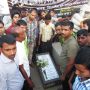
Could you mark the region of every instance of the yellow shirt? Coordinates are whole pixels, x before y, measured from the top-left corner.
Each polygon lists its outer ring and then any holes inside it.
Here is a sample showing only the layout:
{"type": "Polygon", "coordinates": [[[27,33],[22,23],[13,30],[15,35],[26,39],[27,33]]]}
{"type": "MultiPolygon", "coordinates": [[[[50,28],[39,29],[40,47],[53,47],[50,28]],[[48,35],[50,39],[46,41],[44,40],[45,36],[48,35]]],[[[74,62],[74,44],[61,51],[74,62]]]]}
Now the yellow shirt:
{"type": "Polygon", "coordinates": [[[53,34],[53,30],[55,30],[55,28],[54,24],[50,23],[47,25],[44,23],[43,22],[40,26],[40,35],[42,35],[41,41],[42,40],[44,42],[46,42],[51,39],[51,38],[53,34]]]}

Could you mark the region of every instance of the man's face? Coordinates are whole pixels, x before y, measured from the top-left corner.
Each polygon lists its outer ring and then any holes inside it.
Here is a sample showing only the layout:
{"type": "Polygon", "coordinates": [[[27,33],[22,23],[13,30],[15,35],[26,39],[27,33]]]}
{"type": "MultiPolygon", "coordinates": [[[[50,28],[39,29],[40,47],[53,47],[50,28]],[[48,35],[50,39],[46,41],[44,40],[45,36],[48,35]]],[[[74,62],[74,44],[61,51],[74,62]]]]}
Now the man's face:
{"type": "Polygon", "coordinates": [[[55,26],[56,33],[59,35],[61,35],[62,31],[62,29],[60,25],[59,24],[56,28],[55,26]]]}
{"type": "Polygon", "coordinates": [[[35,11],[31,11],[33,12],[29,13],[29,16],[30,20],[34,20],[36,18],[37,14],[35,11]]]}
{"type": "Polygon", "coordinates": [[[71,35],[73,30],[70,29],[70,26],[62,26],[62,37],[63,35],[64,39],[68,39],[71,35]]]}
{"type": "Polygon", "coordinates": [[[48,24],[52,21],[50,20],[45,20],[45,24],[48,25],[50,25],[48,24]]]}
{"type": "Polygon", "coordinates": [[[42,18],[45,18],[46,14],[45,12],[42,12],[41,15],[42,18]]]}
{"type": "Polygon", "coordinates": [[[3,34],[5,29],[3,24],[0,23],[0,35],[2,35],[3,34]]]}
{"type": "Polygon", "coordinates": [[[79,64],[75,64],[76,72],[75,71],[76,75],[77,75],[83,78],[85,78],[90,77],[90,70],[86,68],[86,66],[79,64]]]}
{"type": "Polygon", "coordinates": [[[27,30],[27,26],[23,25],[21,25],[20,24],[19,29],[21,29],[21,30],[26,32],[27,30]]]}
{"type": "Polygon", "coordinates": [[[19,38],[19,42],[20,40],[21,42],[25,40],[26,36],[26,32],[25,31],[21,31],[23,32],[20,32],[18,38],[19,38]]]}
{"type": "Polygon", "coordinates": [[[77,41],[80,46],[85,46],[87,43],[87,36],[86,36],[81,35],[77,37],[77,41]]]}
{"type": "Polygon", "coordinates": [[[88,30],[88,28],[87,24],[83,24],[82,29],[84,29],[88,30]]]}
{"type": "Polygon", "coordinates": [[[27,26],[21,25],[19,26],[19,30],[21,30],[21,32],[19,32],[19,37],[20,41],[24,41],[26,37],[27,26]]]}
{"type": "Polygon", "coordinates": [[[16,52],[16,43],[12,44],[3,43],[2,47],[1,48],[1,52],[8,58],[12,60],[14,59],[16,52]]]}
{"type": "Polygon", "coordinates": [[[50,14],[52,17],[56,14],[52,11],[51,10],[50,14]]]}
{"type": "Polygon", "coordinates": [[[13,18],[13,22],[16,23],[17,23],[18,20],[20,20],[20,18],[19,14],[15,14],[13,18]]]}
{"type": "Polygon", "coordinates": [[[26,17],[26,11],[21,11],[21,16],[22,18],[26,17]]]}

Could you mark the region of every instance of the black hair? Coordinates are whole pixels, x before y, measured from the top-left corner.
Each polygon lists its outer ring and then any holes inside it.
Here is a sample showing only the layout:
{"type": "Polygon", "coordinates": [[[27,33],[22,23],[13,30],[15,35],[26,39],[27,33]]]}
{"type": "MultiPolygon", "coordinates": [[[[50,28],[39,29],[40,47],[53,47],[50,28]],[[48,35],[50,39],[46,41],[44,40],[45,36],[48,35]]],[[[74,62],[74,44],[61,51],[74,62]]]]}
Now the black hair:
{"type": "Polygon", "coordinates": [[[21,13],[21,7],[20,9],[19,4],[20,3],[16,4],[13,5],[11,10],[10,13],[14,12],[18,11],[17,12],[21,13]]]}
{"type": "Polygon", "coordinates": [[[76,58],[75,59],[75,64],[80,64],[86,66],[86,68],[90,70],[90,46],[84,46],[86,47],[82,47],[77,54],[76,58]]]}
{"type": "Polygon", "coordinates": [[[66,21],[65,19],[62,23],[62,26],[70,26],[70,29],[73,29],[74,27],[74,26],[73,22],[70,21],[66,19],[66,21]]]}
{"type": "Polygon", "coordinates": [[[48,12],[45,17],[45,20],[51,20],[51,16],[48,12]]]}
{"type": "Polygon", "coordinates": [[[61,22],[57,22],[55,25],[55,27],[60,26],[63,24],[61,22]]]}
{"type": "Polygon", "coordinates": [[[17,10],[13,10],[11,13],[11,17],[13,20],[14,15],[19,14],[17,15],[21,16],[20,12],[17,10]]]}
{"type": "Polygon", "coordinates": [[[37,8],[32,8],[32,10],[36,11],[37,12],[38,12],[37,8]]]}
{"type": "Polygon", "coordinates": [[[88,28],[88,32],[90,32],[90,19],[87,19],[83,21],[83,24],[87,24],[88,28]]]}
{"type": "Polygon", "coordinates": [[[39,20],[43,19],[44,21],[45,17],[41,17],[43,16],[41,15],[44,11],[45,14],[47,12],[44,10],[39,10],[38,12],[39,20]]]}
{"type": "Polygon", "coordinates": [[[57,12],[53,9],[52,8],[49,12],[50,14],[51,11],[55,13],[57,12]]]}
{"type": "Polygon", "coordinates": [[[44,10],[39,10],[38,12],[38,16],[41,16],[42,12],[46,13],[46,11],[44,10]]]}
{"type": "Polygon", "coordinates": [[[87,36],[88,35],[88,31],[86,29],[82,29],[77,32],[77,37],[82,36],[80,35],[87,36]]]}
{"type": "Polygon", "coordinates": [[[0,19],[0,24],[2,24],[4,26],[3,20],[2,22],[0,19]]]}
{"type": "Polygon", "coordinates": [[[8,35],[2,35],[0,39],[0,47],[2,47],[3,43],[12,44],[14,44],[16,41],[15,37],[10,34],[6,34],[8,35]]]}
{"type": "Polygon", "coordinates": [[[23,20],[18,20],[16,24],[16,26],[18,26],[22,25],[27,26],[27,23],[23,20]]]}
{"type": "Polygon", "coordinates": [[[29,13],[36,12],[37,14],[37,9],[35,8],[30,9],[28,11],[29,13]]]}
{"type": "Polygon", "coordinates": [[[20,12],[25,11],[23,12],[27,11],[26,8],[22,7],[20,10],[22,11],[20,12]]]}

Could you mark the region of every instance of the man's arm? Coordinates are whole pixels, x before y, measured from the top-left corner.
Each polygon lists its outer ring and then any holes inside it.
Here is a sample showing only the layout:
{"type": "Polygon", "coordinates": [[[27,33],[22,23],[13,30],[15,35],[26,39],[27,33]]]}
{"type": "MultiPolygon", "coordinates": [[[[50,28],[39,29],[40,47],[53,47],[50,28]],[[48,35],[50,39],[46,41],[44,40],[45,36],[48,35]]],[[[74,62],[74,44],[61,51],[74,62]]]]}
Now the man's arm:
{"type": "Polygon", "coordinates": [[[65,70],[61,78],[61,80],[65,80],[66,75],[68,75],[68,74],[71,70],[74,64],[74,59],[73,58],[69,58],[68,61],[67,65],[66,66],[65,70]]]}
{"type": "Polygon", "coordinates": [[[23,64],[21,65],[19,65],[19,69],[25,79],[29,85],[31,87],[35,86],[34,85],[32,81],[28,76],[23,66],[23,64]]]}
{"type": "Polygon", "coordinates": [[[71,74],[71,75],[68,82],[70,89],[71,90],[72,90],[72,81],[75,76],[75,72],[74,70],[71,74]]]}

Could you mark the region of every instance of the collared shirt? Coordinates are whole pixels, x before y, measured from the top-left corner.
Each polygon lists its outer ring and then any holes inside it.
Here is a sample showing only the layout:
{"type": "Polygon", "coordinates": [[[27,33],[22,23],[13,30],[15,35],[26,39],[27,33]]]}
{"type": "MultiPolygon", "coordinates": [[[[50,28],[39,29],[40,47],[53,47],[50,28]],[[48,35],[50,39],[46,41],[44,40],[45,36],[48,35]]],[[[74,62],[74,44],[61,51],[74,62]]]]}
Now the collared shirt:
{"type": "Polygon", "coordinates": [[[60,66],[61,72],[63,73],[65,69],[68,62],[69,58],[75,58],[76,55],[78,51],[78,47],[79,49],[76,39],[72,36],[70,37],[66,40],[64,42],[62,45],[62,52],[61,53],[59,62],[58,62],[60,66]]]}
{"type": "Polygon", "coordinates": [[[41,41],[42,40],[44,42],[46,42],[50,40],[53,34],[53,30],[55,30],[55,28],[54,24],[50,23],[48,24],[50,25],[46,25],[45,23],[42,23],[40,26],[40,35],[42,35],[41,41]]]}
{"type": "Polygon", "coordinates": [[[0,59],[0,90],[21,90],[23,86],[24,80],[19,70],[18,64],[18,60],[16,58],[13,60],[11,60],[8,58],[2,53],[1,52],[0,59]]]}
{"type": "Polygon", "coordinates": [[[41,24],[46,22],[44,21],[46,20],[41,19],[39,22],[39,28],[41,24]]]}
{"type": "Polygon", "coordinates": [[[26,50],[25,49],[24,42],[25,41],[21,42],[16,41],[17,52],[16,55],[18,56],[19,60],[19,65],[23,65],[26,72],[28,76],[29,78],[30,76],[30,71],[29,64],[28,55],[26,55],[26,50]]]}
{"type": "Polygon", "coordinates": [[[77,76],[73,85],[73,90],[90,90],[90,79],[84,80],[86,81],[81,81],[81,77],[79,77],[77,76]]]}
{"type": "Polygon", "coordinates": [[[33,20],[30,24],[29,17],[25,17],[25,18],[22,19],[25,20],[27,23],[27,29],[28,27],[27,35],[28,43],[35,43],[36,42],[36,38],[38,33],[37,26],[37,20],[33,20]]]}

